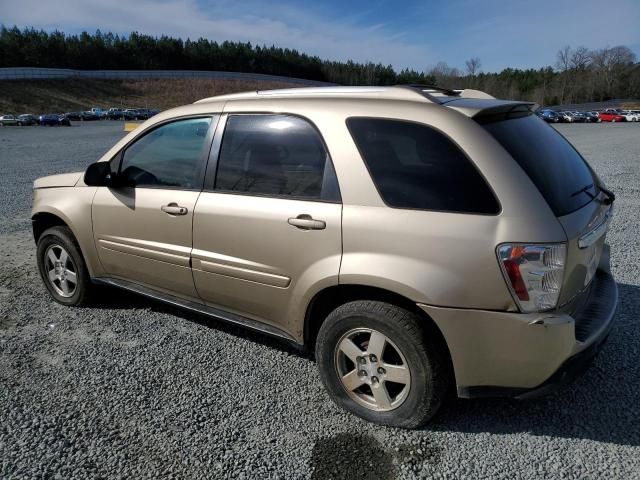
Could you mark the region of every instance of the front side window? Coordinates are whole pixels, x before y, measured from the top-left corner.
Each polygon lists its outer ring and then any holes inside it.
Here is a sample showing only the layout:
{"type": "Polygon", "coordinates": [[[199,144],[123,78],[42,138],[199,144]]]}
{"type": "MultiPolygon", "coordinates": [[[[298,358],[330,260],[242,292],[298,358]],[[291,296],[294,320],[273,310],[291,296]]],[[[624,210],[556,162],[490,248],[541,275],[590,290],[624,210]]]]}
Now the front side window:
{"type": "Polygon", "coordinates": [[[498,203],[486,182],[468,158],[453,142],[440,132],[423,124],[391,119],[352,117],[347,120],[347,125],[376,186],[384,202],[391,207],[399,208],[484,214],[497,214],[500,209],[498,203]]]}
{"type": "Polygon", "coordinates": [[[197,189],[202,187],[202,170],[208,151],[207,133],[211,122],[211,118],[195,118],[175,121],[156,128],[131,144],[124,152],[120,169],[120,174],[126,180],[127,184],[139,187],[165,187],[191,189],[197,189]]]}
{"type": "Polygon", "coordinates": [[[232,115],[228,118],[222,142],[218,163],[215,190],[226,192],[338,202],[340,197],[336,176],[329,156],[319,134],[308,122],[301,118],[287,115],[232,115]]]}

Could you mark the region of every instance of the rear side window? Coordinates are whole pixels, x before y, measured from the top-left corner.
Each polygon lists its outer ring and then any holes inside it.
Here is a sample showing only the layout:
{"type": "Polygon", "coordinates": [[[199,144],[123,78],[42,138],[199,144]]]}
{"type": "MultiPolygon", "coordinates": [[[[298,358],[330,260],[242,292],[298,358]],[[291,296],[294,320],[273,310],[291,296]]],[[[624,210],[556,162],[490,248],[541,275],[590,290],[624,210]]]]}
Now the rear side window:
{"type": "Polygon", "coordinates": [[[518,118],[503,119],[483,123],[484,127],[509,153],[524,170],[541,193],[556,216],[562,216],[570,213],[589,203],[600,192],[589,167],[577,151],[553,128],[534,115],[529,114],[518,118]]]}
{"type": "Polygon", "coordinates": [[[353,117],[347,120],[347,126],[366,164],[376,186],[385,203],[391,207],[480,214],[497,214],[500,209],[498,203],[486,182],[475,167],[466,156],[453,142],[440,132],[423,124],[397,120],[353,117]]]}
{"type": "Polygon", "coordinates": [[[227,121],[218,162],[215,190],[260,195],[336,202],[340,201],[337,179],[330,158],[318,133],[308,122],[298,117],[285,115],[231,115],[227,121]]]}

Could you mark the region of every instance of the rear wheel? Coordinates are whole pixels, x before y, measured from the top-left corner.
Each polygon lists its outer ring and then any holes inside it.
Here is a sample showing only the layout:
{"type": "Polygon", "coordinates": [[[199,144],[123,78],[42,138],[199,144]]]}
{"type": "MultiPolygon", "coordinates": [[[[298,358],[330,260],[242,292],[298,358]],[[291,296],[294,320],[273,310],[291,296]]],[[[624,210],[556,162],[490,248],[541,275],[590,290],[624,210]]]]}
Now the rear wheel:
{"type": "Polygon", "coordinates": [[[38,240],[37,249],[37,261],[40,275],[48,291],[55,301],[64,305],[74,306],[85,304],[89,301],[91,290],[90,277],[80,250],[70,230],[66,227],[57,226],[46,230],[38,240]]]}
{"type": "Polygon", "coordinates": [[[428,421],[438,410],[446,394],[449,376],[446,372],[446,354],[435,336],[424,327],[425,320],[414,313],[394,305],[375,301],[355,301],[340,306],[329,315],[321,327],[316,344],[316,359],[322,380],[327,390],[337,404],[354,414],[369,421],[386,425],[407,428],[414,428],[428,421]]]}

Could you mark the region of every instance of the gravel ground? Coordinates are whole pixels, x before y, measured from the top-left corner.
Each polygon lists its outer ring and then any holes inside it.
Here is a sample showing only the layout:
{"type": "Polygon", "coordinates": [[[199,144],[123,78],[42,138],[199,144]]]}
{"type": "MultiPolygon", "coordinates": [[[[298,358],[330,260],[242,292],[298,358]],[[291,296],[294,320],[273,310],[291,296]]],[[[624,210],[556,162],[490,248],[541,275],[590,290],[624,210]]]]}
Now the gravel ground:
{"type": "Polygon", "coordinates": [[[89,308],[64,308],[49,299],[37,275],[29,219],[31,181],[42,175],[83,169],[123,135],[118,124],[101,123],[69,128],[0,128],[0,190],[3,200],[0,217],[0,478],[313,478],[505,478],[640,478],[640,270],[640,236],[637,224],[640,214],[640,124],[559,125],[559,129],[573,142],[618,196],[616,218],[608,238],[612,246],[612,266],[620,287],[620,303],[610,340],[590,370],[567,390],[534,403],[499,400],[453,400],[429,426],[416,432],[372,426],[339,410],[321,388],[314,361],[275,341],[118,291],[106,290],[102,304],[89,308]]]}

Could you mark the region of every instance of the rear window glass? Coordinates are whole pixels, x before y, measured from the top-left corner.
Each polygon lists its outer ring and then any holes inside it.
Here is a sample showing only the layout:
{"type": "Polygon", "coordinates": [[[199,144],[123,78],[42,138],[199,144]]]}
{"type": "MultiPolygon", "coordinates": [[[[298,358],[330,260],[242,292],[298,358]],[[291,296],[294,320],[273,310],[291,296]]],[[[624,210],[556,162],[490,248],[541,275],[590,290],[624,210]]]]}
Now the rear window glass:
{"type": "Polygon", "coordinates": [[[347,121],[347,126],[365,162],[373,180],[384,202],[390,207],[481,214],[497,214],[501,208],[483,177],[462,151],[448,138],[438,131],[425,125],[400,120],[351,117],[347,121]]]}
{"type": "Polygon", "coordinates": [[[553,128],[533,114],[521,117],[501,120],[484,123],[479,119],[483,126],[510,154],[523,169],[539,190],[556,216],[566,215],[586,205],[598,194],[598,187],[589,167],[581,156],[566,139],[553,128]]]}

